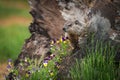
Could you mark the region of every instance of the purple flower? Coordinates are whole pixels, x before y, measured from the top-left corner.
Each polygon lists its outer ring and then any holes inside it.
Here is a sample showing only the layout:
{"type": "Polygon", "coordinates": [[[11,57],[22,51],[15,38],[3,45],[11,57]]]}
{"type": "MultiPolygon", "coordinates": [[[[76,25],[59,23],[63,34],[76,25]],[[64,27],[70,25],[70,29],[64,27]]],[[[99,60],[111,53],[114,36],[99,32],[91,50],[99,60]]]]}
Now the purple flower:
{"type": "Polygon", "coordinates": [[[56,42],[55,38],[54,40],[51,41],[51,45],[55,44],[56,42]]]}
{"type": "Polygon", "coordinates": [[[47,58],[46,56],[44,60],[51,60],[51,57],[49,55],[47,58]]]}
{"type": "Polygon", "coordinates": [[[66,38],[62,37],[62,41],[65,41],[66,38]]]}
{"type": "Polygon", "coordinates": [[[12,59],[8,59],[8,62],[12,62],[12,59]]]}
{"type": "Polygon", "coordinates": [[[56,66],[59,70],[60,66],[60,63],[59,62],[55,62],[55,68],[56,66]]]}
{"type": "Polygon", "coordinates": [[[48,60],[44,60],[44,63],[48,63],[48,60]]]}
{"type": "Polygon", "coordinates": [[[11,65],[7,65],[7,69],[13,68],[11,66],[11,65]]]}
{"type": "Polygon", "coordinates": [[[56,43],[56,39],[54,39],[53,42],[56,43]]]}
{"type": "Polygon", "coordinates": [[[44,60],[43,65],[45,67],[47,67],[48,64],[48,60],[44,60]]]}
{"type": "Polygon", "coordinates": [[[32,73],[29,71],[25,72],[30,75],[32,73]]]}

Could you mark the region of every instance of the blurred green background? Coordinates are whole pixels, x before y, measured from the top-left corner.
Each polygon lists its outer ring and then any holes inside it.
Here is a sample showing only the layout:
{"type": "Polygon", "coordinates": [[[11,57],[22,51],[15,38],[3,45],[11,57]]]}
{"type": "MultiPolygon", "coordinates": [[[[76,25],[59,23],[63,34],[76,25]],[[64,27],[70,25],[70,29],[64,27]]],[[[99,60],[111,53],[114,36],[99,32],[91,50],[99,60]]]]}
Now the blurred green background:
{"type": "Polygon", "coordinates": [[[15,60],[20,52],[25,40],[25,39],[29,38],[30,34],[28,30],[28,27],[30,23],[32,20],[30,13],[29,15],[30,8],[27,0],[0,0],[0,63],[7,61],[7,59],[10,59],[8,58],[15,60]]]}

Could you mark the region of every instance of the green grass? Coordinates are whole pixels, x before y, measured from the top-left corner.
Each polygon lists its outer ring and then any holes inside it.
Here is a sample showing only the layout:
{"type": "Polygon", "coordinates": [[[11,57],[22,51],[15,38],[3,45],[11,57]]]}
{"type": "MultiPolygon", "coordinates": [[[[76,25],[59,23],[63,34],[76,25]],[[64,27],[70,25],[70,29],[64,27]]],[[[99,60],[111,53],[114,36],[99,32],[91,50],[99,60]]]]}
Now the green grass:
{"type": "Polygon", "coordinates": [[[20,52],[22,47],[25,40],[26,39],[28,38],[30,34],[29,33],[28,28],[22,25],[12,25],[14,26],[4,27],[0,27],[0,62],[1,62],[10,58],[14,60],[15,60],[20,52]]]}
{"type": "Polygon", "coordinates": [[[87,49],[87,56],[81,60],[76,59],[78,60],[76,60],[76,64],[72,67],[70,72],[71,74],[72,79],[75,80],[120,80],[120,77],[116,74],[119,72],[120,68],[120,66],[117,70],[115,67],[114,62],[114,57],[116,53],[115,48],[109,46],[111,45],[107,44],[99,42],[100,43],[97,43],[95,47],[91,49],[92,50],[87,49]]]}
{"type": "MultiPolygon", "coordinates": [[[[13,60],[16,59],[21,50],[22,47],[25,39],[28,38],[29,34],[30,36],[28,29],[24,24],[20,25],[16,24],[17,25],[5,26],[0,26],[0,62],[1,62],[9,58],[12,58],[13,60]]],[[[26,0],[15,0],[17,1],[13,0],[0,0],[0,19],[3,20],[1,19],[6,19],[10,17],[11,16],[13,16],[18,17],[18,16],[26,18],[31,18],[30,14],[29,13],[29,8],[28,1],[26,0]],[[23,7],[16,7],[17,4],[23,6],[21,5],[26,5],[23,7]]]]}
{"type": "Polygon", "coordinates": [[[6,18],[10,16],[19,16],[28,18],[29,17],[30,18],[31,17],[29,13],[29,9],[28,9],[27,5],[30,6],[27,4],[26,3],[27,0],[24,2],[21,1],[22,3],[19,3],[22,4],[23,3],[24,4],[27,6],[24,8],[19,8],[14,6],[14,4],[18,3],[17,4],[20,2],[20,1],[16,1],[10,0],[11,1],[2,0],[4,1],[0,1],[0,17],[1,19],[6,18]],[[10,3],[10,4],[9,5],[9,3],[10,3]]]}

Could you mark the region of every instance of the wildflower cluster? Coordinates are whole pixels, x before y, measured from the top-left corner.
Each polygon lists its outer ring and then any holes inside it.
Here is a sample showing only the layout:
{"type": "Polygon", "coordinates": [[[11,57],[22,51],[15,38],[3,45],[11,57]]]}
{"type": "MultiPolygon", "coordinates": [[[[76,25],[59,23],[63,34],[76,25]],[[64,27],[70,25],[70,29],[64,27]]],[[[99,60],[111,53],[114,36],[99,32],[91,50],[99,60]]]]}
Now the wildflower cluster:
{"type": "Polygon", "coordinates": [[[12,63],[12,59],[8,59],[7,71],[9,72],[12,71],[13,64],[12,63]]]}
{"type": "MultiPolygon", "coordinates": [[[[14,70],[12,59],[8,59],[7,71],[11,74],[8,75],[13,77],[12,78],[15,80],[16,79],[16,75],[18,75],[18,72],[15,68],[14,70]]],[[[5,76],[6,80],[8,80],[6,74],[5,76]]]]}
{"type": "Polygon", "coordinates": [[[48,56],[44,58],[43,63],[44,68],[43,69],[49,70],[46,72],[50,74],[47,75],[49,75],[49,79],[53,79],[51,80],[55,79],[56,76],[60,67],[60,63],[61,63],[63,57],[69,54],[71,49],[73,48],[71,47],[69,39],[67,37],[65,38],[66,37],[62,37],[58,40],[52,40],[50,44],[51,46],[50,51],[51,49],[51,54],[48,56]]]}
{"type": "Polygon", "coordinates": [[[69,41],[68,37],[63,37],[61,36],[59,40],[52,40],[51,42],[51,46],[55,44],[58,44],[63,42],[64,43],[70,42],[69,41]]]}
{"type": "Polygon", "coordinates": [[[50,44],[51,48],[50,49],[50,55],[46,56],[42,62],[42,64],[40,61],[40,64],[38,59],[31,59],[27,57],[23,58],[25,59],[20,60],[20,63],[18,68],[16,69],[11,68],[12,63],[11,62],[13,61],[9,60],[8,64],[9,64],[8,66],[9,72],[13,72],[14,76],[15,74],[16,79],[21,80],[25,80],[29,78],[29,80],[39,80],[37,79],[44,80],[50,80],[48,79],[52,80],[56,79],[59,68],[60,68],[60,64],[62,60],[62,58],[70,53],[70,49],[72,49],[72,47],[71,47],[69,39],[66,37],[67,38],[62,37],[58,40],[52,40],[50,44]],[[20,75],[21,72],[23,75],[20,75]],[[23,72],[24,72],[26,73],[23,74],[23,72]],[[18,72],[19,69],[19,74],[18,72]]]}
{"type": "Polygon", "coordinates": [[[54,53],[62,54],[66,52],[64,51],[69,52],[67,51],[73,49],[73,48],[70,44],[70,39],[69,41],[68,37],[62,37],[58,40],[52,40],[51,43],[51,52],[54,53]]]}

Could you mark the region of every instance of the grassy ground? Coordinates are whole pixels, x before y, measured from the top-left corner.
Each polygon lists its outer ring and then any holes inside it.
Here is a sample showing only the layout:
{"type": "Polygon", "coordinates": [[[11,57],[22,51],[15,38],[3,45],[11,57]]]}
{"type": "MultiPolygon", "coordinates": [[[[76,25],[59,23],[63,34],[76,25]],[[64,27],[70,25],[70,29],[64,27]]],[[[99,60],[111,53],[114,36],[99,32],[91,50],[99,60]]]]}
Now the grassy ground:
{"type": "Polygon", "coordinates": [[[16,0],[18,1],[12,0],[0,0],[0,56],[1,54],[0,58],[0,62],[2,62],[8,59],[9,58],[16,59],[18,55],[19,54],[25,39],[30,35],[28,29],[29,24],[31,20],[31,17],[29,13],[29,6],[27,2],[27,0],[16,0]]]}
{"type": "Polygon", "coordinates": [[[14,26],[4,27],[0,27],[0,33],[1,31],[0,38],[1,38],[0,41],[1,46],[0,47],[0,55],[3,55],[1,56],[0,57],[0,61],[3,61],[9,58],[15,59],[16,57],[17,59],[18,54],[19,54],[25,39],[29,36],[29,33],[27,27],[26,27],[22,25],[12,25],[14,26]]]}
{"type": "Polygon", "coordinates": [[[15,60],[20,52],[26,38],[27,39],[30,35],[30,34],[28,30],[28,27],[31,21],[32,21],[31,16],[29,13],[30,9],[29,5],[28,4],[28,0],[0,0],[0,70],[1,68],[0,73],[0,80],[4,80],[3,78],[3,74],[6,73],[6,68],[7,60],[10,58],[14,60],[15,60]]]}

